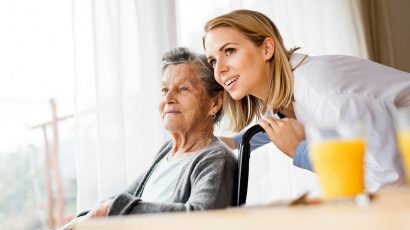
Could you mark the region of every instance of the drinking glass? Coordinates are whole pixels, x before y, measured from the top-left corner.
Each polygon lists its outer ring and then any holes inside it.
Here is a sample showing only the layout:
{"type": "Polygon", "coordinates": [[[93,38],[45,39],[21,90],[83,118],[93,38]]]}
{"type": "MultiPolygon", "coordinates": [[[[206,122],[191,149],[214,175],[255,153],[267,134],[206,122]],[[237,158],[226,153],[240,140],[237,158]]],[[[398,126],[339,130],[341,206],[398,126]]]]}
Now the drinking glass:
{"type": "Polygon", "coordinates": [[[396,110],[394,114],[396,128],[398,145],[402,160],[404,168],[406,172],[407,180],[407,181],[410,186],[410,108],[406,108],[408,109],[404,109],[396,110]]]}
{"type": "Polygon", "coordinates": [[[364,129],[361,122],[352,122],[348,123],[340,123],[336,125],[328,125],[306,126],[306,132],[309,148],[309,154],[312,164],[314,170],[318,176],[323,198],[327,199],[347,197],[353,197],[363,193],[365,189],[364,182],[364,162],[365,148],[364,129]]]}

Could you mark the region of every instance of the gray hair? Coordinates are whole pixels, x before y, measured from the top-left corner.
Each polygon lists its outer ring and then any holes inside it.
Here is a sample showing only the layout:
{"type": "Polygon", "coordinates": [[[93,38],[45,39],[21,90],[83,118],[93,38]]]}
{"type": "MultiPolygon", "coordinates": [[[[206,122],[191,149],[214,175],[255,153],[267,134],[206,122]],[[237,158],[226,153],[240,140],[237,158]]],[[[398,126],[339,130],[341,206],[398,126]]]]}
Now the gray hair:
{"type": "MultiPolygon", "coordinates": [[[[181,47],[177,47],[167,52],[163,55],[162,62],[162,74],[169,65],[188,64],[192,64],[198,68],[199,76],[202,84],[206,91],[208,96],[213,97],[222,92],[224,89],[221,85],[217,83],[214,77],[214,70],[212,66],[207,62],[206,56],[202,54],[198,54],[191,51],[187,48],[181,47]]],[[[215,115],[214,123],[219,121],[222,115],[222,107],[215,115]]]]}

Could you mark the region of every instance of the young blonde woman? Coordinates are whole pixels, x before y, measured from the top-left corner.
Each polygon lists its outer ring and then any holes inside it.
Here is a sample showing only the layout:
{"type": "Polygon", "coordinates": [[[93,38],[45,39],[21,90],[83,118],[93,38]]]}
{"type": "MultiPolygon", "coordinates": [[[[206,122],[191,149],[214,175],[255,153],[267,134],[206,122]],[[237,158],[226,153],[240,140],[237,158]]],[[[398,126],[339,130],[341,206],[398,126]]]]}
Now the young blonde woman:
{"type": "MultiPolygon", "coordinates": [[[[366,186],[369,191],[375,191],[385,186],[399,184],[404,180],[400,160],[395,143],[394,131],[391,115],[391,108],[410,107],[410,74],[366,60],[354,57],[337,55],[331,56],[311,56],[295,53],[295,49],[286,49],[279,31],[271,20],[259,12],[247,10],[237,10],[210,20],[204,27],[203,45],[209,62],[214,68],[215,80],[225,88],[224,103],[224,110],[232,122],[233,130],[240,132],[256,117],[262,116],[259,123],[267,133],[256,136],[256,147],[272,142],[287,155],[293,158],[294,165],[311,170],[311,166],[307,153],[303,124],[333,124],[352,121],[359,119],[365,120],[368,132],[365,173],[366,186]],[[277,119],[272,115],[276,113],[283,115],[286,119],[277,119]]],[[[241,133],[233,138],[221,138],[232,148],[237,148],[242,135],[241,133]]]]}

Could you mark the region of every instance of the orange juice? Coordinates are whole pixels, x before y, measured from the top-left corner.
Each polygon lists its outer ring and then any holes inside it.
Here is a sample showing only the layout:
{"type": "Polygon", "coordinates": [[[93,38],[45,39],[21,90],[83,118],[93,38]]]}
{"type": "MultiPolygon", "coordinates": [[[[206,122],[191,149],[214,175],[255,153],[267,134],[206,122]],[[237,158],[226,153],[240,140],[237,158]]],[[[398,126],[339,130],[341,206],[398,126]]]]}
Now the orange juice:
{"type": "Polygon", "coordinates": [[[318,174],[320,183],[324,197],[329,198],[353,196],[364,192],[364,159],[365,145],[364,140],[360,139],[354,140],[341,140],[329,139],[314,143],[309,146],[310,155],[315,172],[318,174]]]}
{"type": "Polygon", "coordinates": [[[398,137],[399,148],[402,158],[404,168],[406,172],[408,182],[410,185],[410,130],[406,130],[399,132],[398,137]]]}

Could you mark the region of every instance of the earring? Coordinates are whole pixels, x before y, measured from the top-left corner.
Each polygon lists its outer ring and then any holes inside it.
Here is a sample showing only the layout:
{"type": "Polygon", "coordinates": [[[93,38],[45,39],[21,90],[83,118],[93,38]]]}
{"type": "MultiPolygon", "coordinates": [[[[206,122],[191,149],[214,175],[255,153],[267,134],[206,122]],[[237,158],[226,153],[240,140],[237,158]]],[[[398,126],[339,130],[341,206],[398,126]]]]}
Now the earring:
{"type": "Polygon", "coordinates": [[[216,115],[213,111],[212,115],[212,119],[215,120],[216,119],[216,115]]]}

